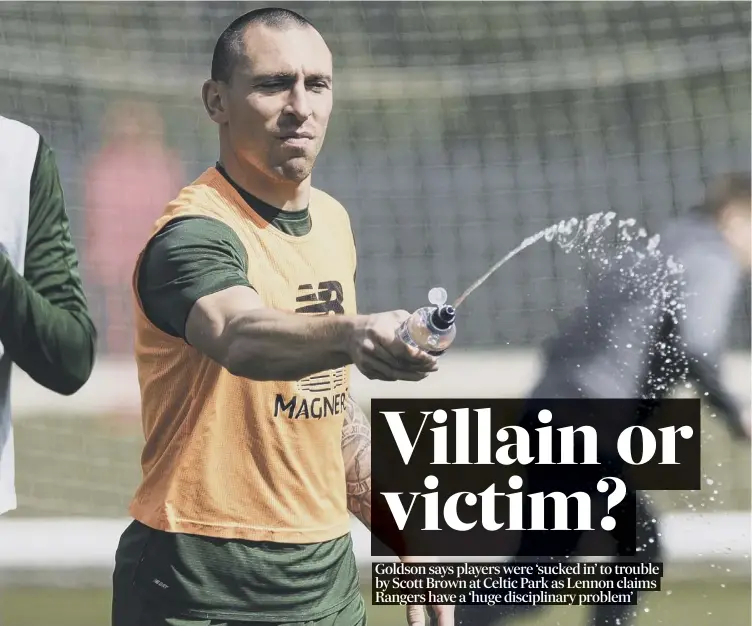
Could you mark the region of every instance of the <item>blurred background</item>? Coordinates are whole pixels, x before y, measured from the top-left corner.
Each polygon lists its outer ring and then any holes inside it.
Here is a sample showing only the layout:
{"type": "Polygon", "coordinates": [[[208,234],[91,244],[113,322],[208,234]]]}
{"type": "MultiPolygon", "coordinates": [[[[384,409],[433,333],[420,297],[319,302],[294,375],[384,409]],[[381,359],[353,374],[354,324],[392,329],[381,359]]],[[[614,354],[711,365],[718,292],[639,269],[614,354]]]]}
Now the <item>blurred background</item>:
{"type": "MultiPolygon", "coordinates": [[[[327,140],[314,174],[314,184],[338,198],[350,212],[359,252],[358,297],[362,312],[423,306],[431,286],[444,286],[452,299],[525,238],[562,219],[611,210],[654,233],[669,219],[700,201],[704,183],[718,173],[750,167],[750,4],[746,2],[295,2],[283,4],[308,16],[326,37],[335,59],[335,108],[327,140]]],[[[42,133],[56,154],[87,291],[100,335],[100,353],[93,379],[71,399],[49,395],[16,371],[14,394],[20,508],[0,521],[0,622],[4,626],[109,624],[109,575],[115,547],[139,473],[141,436],[132,349],[130,278],[135,257],[166,201],[217,159],[216,128],[205,115],[199,96],[217,36],[234,17],[264,4],[216,2],[4,2],[0,4],[0,114],[26,122],[42,133]]],[[[665,521],[669,554],[663,591],[649,594],[637,624],[750,624],[750,449],[733,443],[710,413],[703,431],[703,489],[695,492],[653,494],[665,521]]],[[[519,396],[534,383],[540,344],[583,298],[583,257],[542,241],[521,253],[468,299],[460,315],[458,340],[439,376],[416,387],[372,384],[356,376],[353,392],[367,409],[369,397],[390,395],[519,396]]],[[[732,318],[723,376],[740,400],[750,401],[750,291],[745,285],[732,318]]],[[[519,624],[585,624],[581,609],[557,609],[519,624]]],[[[373,607],[375,625],[403,623],[399,607],[373,607]]],[[[369,540],[355,529],[367,595],[369,540]]]]}

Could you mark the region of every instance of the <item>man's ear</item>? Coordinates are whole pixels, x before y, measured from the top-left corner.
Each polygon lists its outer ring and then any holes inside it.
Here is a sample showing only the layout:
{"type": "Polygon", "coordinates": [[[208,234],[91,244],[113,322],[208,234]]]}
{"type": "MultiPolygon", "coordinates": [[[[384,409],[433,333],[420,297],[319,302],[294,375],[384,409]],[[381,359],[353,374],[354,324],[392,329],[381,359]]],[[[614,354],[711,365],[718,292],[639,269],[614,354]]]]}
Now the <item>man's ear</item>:
{"type": "Polygon", "coordinates": [[[205,109],[210,117],[216,124],[221,124],[226,122],[228,117],[227,108],[227,101],[226,84],[209,79],[205,81],[202,87],[202,99],[205,109]]]}

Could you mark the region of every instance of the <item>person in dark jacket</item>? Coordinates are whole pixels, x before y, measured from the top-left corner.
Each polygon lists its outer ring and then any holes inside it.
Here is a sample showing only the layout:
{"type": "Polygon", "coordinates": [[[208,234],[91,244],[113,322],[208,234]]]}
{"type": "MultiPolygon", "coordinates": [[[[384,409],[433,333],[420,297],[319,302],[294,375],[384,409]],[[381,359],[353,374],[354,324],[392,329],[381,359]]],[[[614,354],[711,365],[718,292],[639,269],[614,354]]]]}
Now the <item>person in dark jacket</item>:
{"type": "MultiPolygon", "coordinates": [[[[719,370],[735,303],[744,277],[748,280],[751,261],[751,230],[750,173],[731,173],[710,183],[703,202],[667,225],[660,234],[659,255],[644,254],[637,249],[617,255],[587,293],[586,303],[572,314],[560,331],[545,344],[542,374],[529,396],[531,403],[557,399],[660,399],[667,396],[679,383],[692,382],[699,394],[725,423],[735,440],[749,442],[750,417],[725,385],[719,370]],[[672,263],[680,270],[670,272],[672,263]]],[[[532,554],[570,558],[577,552],[577,533],[547,534],[524,533],[517,553],[519,561],[532,554]]],[[[661,561],[661,545],[656,516],[645,497],[637,493],[637,558],[652,562],[661,561]]],[[[457,626],[485,626],[504,623],[503,618],[540,608],[529,606],[457,606],[457,626]]],[[[633,605],[600,605],[592,608],[591,626],[630,626],[636,612],[633,605]]],[[[633,412],[623,412],[606,427],[613,435],[642,419],[633,412]]],[[[527,483],[532,494],[551,477],[545,468],[532,468],[527,483]]]]}

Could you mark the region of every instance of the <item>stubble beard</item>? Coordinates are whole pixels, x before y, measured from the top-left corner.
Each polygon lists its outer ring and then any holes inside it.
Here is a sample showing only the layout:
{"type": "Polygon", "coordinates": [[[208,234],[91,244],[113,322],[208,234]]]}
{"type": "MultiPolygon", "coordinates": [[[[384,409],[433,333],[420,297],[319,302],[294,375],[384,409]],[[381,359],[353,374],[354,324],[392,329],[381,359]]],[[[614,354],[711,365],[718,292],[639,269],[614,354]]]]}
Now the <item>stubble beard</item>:
{"type": "Polygon", "coordinates": [[[272,170],[279,179],[281,181],[298,184],[307,179],[311,174],[322,143],[317,143],[310,152],[307,151],[292,155],[286,154],[277,154],[272,170]]]}
{"type": "Polygon", "coordinates": [[[276,168],[274,168],[280,179],[292,183],[300,183],[307,179],[311,174],[315,158],[297,157],[285,161],[276,168]]]}
{"type": "Polygon", "coordinates": [[[291,154],[283,148],[280,152],[275,151],[269,155],[270,172],[281,182],[296,184],[300,184],[311,176],[312,171],[317,158],[323,145],[323,136],[315,139],[315,143],[306,150],[291,154]]]}

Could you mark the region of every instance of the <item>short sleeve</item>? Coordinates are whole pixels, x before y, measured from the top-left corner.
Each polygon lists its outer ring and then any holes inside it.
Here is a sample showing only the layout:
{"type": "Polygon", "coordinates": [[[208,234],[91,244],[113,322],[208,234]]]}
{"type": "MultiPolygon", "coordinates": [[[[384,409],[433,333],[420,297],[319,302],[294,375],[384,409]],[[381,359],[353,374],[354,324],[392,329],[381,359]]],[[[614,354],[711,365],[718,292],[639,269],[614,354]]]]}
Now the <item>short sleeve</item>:
{"type": "Polygon", "coordinates": [[[188,216],[170,221],[151,239],[144,252],[139,269],[137,285],[139,296],[144,313],[155,326],[167,334],[184,339],[186,321],[191,310],[198,299],[234,286],[251,286],[248,277],[248,258],[246,250],[236,233],[227,225],[217,219],[199,216],[188,216]]]}

